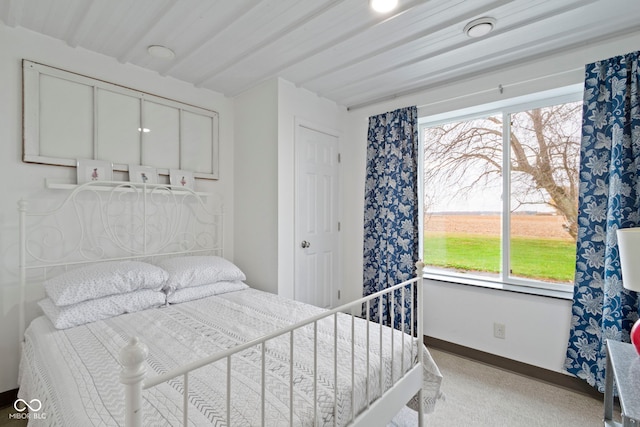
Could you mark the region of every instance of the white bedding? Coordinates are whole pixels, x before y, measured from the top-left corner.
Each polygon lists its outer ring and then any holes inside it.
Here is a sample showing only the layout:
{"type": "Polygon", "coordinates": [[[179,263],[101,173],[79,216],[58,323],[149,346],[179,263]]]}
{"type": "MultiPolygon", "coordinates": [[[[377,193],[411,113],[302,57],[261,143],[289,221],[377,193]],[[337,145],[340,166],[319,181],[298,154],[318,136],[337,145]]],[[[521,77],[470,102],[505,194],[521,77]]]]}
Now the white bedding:
{"type": "MultiPolygon", "coordinates": [[[[322,311],[318,308],[252,289],[248,289],[165,307],[128,314],[64,330],[56,330],[45,316],[34,320],[26,332],[21,364],[19,397],[27,401],[39,398],[45,418],[32,419],[30,425],[75,426],[97,425],[108,426],[124,424],[124,390],[119,378],[118,354],[131,336],[138,336],[149,348],[147,375],[152,376],[261,336],[322,311]]],[[[221,361],[193,372],[189,378],[190,425],[226,425],[226,361],[221,361]]],[[[261,352],[257,347],[233,357],[232,402],[231,424],[235,426],[260,426],[261,352]]],[[[289,335],[267,343],[266,425],[289,425],[289,335]]],[[[313,328],[309,327],[306,334],[296,332],[294,351],[294,426],[312,425],[314,412],[313,369],[313,328]]],[[[331,317],[318,324],[318,416],[320,425],[334,425],[333,321],[331,317]]],[[[143,392],[145,425],[180,425],[182,418],[182,377],[143,392]]],[[[337,425],[345,425],[351,418],[351,343],[351,316],[340,315],[338,327],[338,386],[337,425]]],[[[366,322],[356,318],[356,414],[366,404],[366,322]]],[[[440,393],[441,374],[426,349],[421,345],[424,356],[424,411],[430,413],[440,393]]],[[[409,347],[417,341],[395,330],[395,355],[392,369],[390,355],[383,352],[385,387],[390,385],[389,377],[392,370],[396,379],[400,374],[400,337],[405,337],[404,370],[409,366],[409,359],[418,357],[409,347]]],[[[370,325],[370,370],[373,379],[379,366],[379,325],[370,325]]],[[[372,381],[368,388],[371,398],[380,394],[378,381],[372,381]]],[[[384,327],[383,342],[391,339],[391,330],[384,327]]]]}

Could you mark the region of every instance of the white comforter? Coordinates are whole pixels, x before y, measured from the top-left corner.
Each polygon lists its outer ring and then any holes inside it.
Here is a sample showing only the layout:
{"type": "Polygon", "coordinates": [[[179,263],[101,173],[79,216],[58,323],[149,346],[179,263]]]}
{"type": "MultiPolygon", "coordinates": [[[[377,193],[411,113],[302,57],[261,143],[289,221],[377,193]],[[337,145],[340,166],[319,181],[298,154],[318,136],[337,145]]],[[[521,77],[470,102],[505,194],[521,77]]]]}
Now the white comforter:
{"type": "MultiPolygon", "coordinates": [[[[21,368],[19,397],[28,402],[36,398],[43,404],[37,418],[31,418],[31,425],[74,426],[101,425],[124,425],[124,391],[119,379],[118,353],[131,336],[138,336],[149,348],[147,376],[152,376],[269,333],[322,311],[317,308],[256,290],[249,289],[176,305],[129,314],[64,330],[56,330],[44,316],[34,320],[26,332],[21,368]]],[[[313,425],[315,400],[319,425],[333,425],[335,416],[338,425],[345,425],[351,420],[351,316],[340,315],[338,323],[338,402],[334,415],[334,334],[333,317],[318,323],[318,391],[314,401],[313,326],[294,334],[294,418],[292,426],[313,425]]],[[[189,416],[192,425],[226,425],[226,364],[224,360],[195,371],[189,378],[189,416]]],[[[261,352],[257,347],[233,357],[232,402],[231,424],[235,426],[260,426],[261,352]]],[[[265,425],[289,425],[289,334],[267,343],[266,407],[265,425]]],[[[182,425],[182,377],[143,392],[145,426],[182,425]]],[[[415,340],[395,330],[394,337],[396,353],[391,364],[391,355],[383,350],[383,387],[389,387],[391,371],[397,380],[401,372],[401,358],[406,371],[411,358],[416,358],[415,340]],[[404,358],[400,349],[403,335],[405,344],[404,358]]],[[[366,322],[356,318],[355,409],[356,415],[366,404],[366,322]]],[[[441,376],[427,350],[421,345],[425,357],[423,411],[431,411],[439,394],[441,376]]],[[[369,393],[371,399],[380,394],[377,372],[380,365],[378,324],[370,326],[369,393]]],[[[383,342],[391,341],[392,330],[384,327],[383,342]]]]}

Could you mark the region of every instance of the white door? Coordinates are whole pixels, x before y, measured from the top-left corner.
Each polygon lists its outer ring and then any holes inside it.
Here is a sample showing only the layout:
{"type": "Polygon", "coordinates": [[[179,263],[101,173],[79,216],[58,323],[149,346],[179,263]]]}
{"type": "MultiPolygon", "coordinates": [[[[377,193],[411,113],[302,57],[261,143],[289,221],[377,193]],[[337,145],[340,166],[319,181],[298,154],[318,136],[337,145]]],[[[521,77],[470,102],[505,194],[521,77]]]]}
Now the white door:
{"type": "Polygon", "coordinates": [[[335,306],[338,300],[339,254],[338,191],[338,137],[297,122],[295,139],[296,149],[296,164],[295,265],[294,299],[321,307],[335,306]]]}

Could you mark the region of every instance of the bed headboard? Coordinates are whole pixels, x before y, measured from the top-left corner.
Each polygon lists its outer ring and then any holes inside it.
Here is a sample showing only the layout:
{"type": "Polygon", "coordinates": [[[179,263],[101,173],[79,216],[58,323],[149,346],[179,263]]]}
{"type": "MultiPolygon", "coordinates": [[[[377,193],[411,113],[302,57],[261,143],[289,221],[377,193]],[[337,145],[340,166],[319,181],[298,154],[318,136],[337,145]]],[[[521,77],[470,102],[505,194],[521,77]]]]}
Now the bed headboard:
{"type": "Polygon", "coordinates": [[[213,195],[198,193],[186,188],[162,184],[150,184],[126,182],[102,182],[94,181],[77,186],[60,202],[50,209],[36,209],[34,201],[20,200],[19,205],[19,263],[21,294],[20,311],[20,338],[25,328],[24,310],[26,282],[40,281],[69,269],[92,263],[128,259],[152,260],[166,256],[203,254],[223,256],[223,224],[222,201],[213,195]]]}

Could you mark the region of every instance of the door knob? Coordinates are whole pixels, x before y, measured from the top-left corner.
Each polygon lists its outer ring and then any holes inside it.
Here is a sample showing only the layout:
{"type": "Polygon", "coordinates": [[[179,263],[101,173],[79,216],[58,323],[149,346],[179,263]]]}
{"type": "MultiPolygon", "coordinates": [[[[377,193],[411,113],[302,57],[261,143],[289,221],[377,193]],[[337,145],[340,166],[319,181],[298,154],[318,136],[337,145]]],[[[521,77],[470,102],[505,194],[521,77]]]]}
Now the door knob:
{"type": "Polygon", "coordinates": [[[309,242],[305,240],[301,242],[301,246],[302,248],[306,248],[310,247],[310,242],[309,242]]]}

